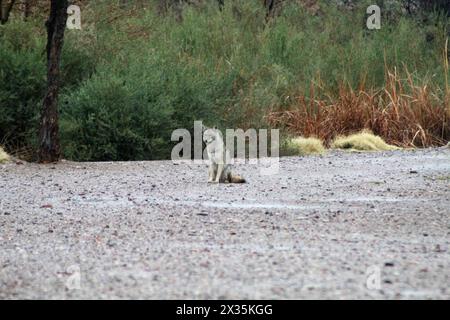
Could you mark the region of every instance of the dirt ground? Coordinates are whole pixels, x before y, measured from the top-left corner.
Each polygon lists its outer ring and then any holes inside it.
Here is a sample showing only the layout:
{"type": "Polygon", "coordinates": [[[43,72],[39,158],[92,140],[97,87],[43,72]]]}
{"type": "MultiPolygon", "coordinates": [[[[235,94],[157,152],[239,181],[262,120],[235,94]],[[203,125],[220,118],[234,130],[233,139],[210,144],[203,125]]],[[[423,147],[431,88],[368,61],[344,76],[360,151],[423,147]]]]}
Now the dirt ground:
{"type": "Polygon", "coordinates": [[[236,169],[249,180],[246,184],[207,184],[206,165],[188,164],[175,165],[169,161],[146,162],[86,163],[63,162],[56,165],[19,164],[13,163],[0,165],[0,299],[98,299],[186,299],[372,299],[450,299],[450,148],[377,153],[353,153],[331,152],[324,156],[281,158],[279,174],[262,177],[256,165],[239,165],[236,169]]]}

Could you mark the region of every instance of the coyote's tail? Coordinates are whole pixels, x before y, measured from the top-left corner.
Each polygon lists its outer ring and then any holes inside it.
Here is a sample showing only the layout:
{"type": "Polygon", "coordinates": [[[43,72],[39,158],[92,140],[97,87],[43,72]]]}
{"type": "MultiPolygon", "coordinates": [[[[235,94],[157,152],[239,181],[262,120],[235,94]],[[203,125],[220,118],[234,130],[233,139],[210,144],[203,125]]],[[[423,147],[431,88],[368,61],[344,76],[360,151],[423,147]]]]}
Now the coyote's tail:
{"type": "Polygon", "coordinates": [[[229,175],[229,182],[232,183],[246,183],[246,180],[242,177],[240,175],[236,175],[231,173],[229,175]]]}

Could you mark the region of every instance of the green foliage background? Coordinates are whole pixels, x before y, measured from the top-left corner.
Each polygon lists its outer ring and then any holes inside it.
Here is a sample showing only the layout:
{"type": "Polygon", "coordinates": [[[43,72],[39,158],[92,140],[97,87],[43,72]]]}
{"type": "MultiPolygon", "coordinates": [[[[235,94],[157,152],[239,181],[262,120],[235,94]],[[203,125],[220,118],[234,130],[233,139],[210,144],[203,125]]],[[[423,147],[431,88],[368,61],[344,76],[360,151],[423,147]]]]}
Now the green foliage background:
{"type": "MultiPolygon", "coordinates": [[[[266,23],[264,10],[259,1],[227,1],[223,12],[219,11],[215,3],[195,7],[185,6],[181,23],[175,15],[159,16],[153,5],[146,8],[116,5],[110,1],[91,1],[82,8],[83,30],[67,30],[62,63],[62,89],[60,97],[61,130],[64,158],[76,160],[122,160],[167,159],[174,143],[170,141],[171,132],[178,127],[192,129],[194,120],[203,120],[207,124],[236,128],[266,127],[264,116],[268,111],[288,107],[298,94],[309,94],[311,84],[320,85],[323,95],[337,95],[340,83],[348,83],[356,89],[363,80],[367,87],[382,87],[385,80],[385,66],[411,72],[416,81],[434,86],[438,95],[444,93],[445,81],[442,55],[449,28],[448,16],[435,12],[427,13],[425,19],[419,19],[399,13],[382,20],[382,30],[370,31],[365,28],[367,1],[362,1],[352,11],[322,2],[320,13],[312,13],[295,2],[287,6],[275,20],[266,23]]],[[[45,87],[45,29],[40,19],[25,22],[12,18],[9,23],[0,27],[0,141],[10,149],[17,147],[35,148],[39,111],[45,87]]]]}

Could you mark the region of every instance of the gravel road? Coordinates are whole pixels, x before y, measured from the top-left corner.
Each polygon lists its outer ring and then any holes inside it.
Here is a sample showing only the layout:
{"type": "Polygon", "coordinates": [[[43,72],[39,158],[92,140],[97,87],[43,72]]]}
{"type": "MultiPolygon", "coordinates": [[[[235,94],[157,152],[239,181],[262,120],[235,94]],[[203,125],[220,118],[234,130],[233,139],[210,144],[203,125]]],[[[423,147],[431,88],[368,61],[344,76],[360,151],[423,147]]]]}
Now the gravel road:
{"type": "Polygon", "coordinates": [[[56,165],[21,164],[13,163],[0,165],[0,299],[131,299],[304,299],[380,299],[450,299],[450,148],[379,153],[346,153],[334,151],[322,156],[281,158],[279,175],[261,176],[258,167],[238,165],[237,170],[249,180],[247,184],[207,185],[207,170],[204,165],[184,164],[175,165],[169,161],[144,162],[84,163],[63,162],[56,165]]]}

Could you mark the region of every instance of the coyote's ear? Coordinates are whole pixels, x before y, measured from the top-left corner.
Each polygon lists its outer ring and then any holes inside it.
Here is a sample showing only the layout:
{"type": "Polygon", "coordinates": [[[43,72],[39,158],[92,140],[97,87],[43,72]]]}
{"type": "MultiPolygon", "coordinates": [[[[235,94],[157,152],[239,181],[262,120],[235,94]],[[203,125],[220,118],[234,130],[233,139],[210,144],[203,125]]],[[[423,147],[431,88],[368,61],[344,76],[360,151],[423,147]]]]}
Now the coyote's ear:
{"type": "Polygon", "coordinates": [[[206,131],[208,128],[204,125],[202,123],[202,132],[206,131]]]}
{"type": "Polygon", "coordinates": [[[216,130],[217,130],[217,126],[214,126],[213,129],[216,130]]]}

